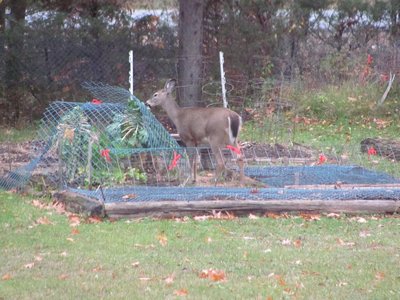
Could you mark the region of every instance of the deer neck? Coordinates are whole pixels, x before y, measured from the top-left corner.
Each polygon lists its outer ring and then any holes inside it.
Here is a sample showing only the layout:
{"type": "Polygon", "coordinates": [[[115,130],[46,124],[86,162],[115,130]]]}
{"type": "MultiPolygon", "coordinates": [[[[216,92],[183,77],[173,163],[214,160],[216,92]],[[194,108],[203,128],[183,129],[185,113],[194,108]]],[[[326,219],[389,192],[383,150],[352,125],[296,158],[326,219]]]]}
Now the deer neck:
{"type": "Polygon", "coordinates": [[[178,121],[179,114],[182,108],[180,107],[172,97],[170,97],[169,99],[162,104],[163,109],[165,110],[168,116],[173,122],[176,125],[178,121]]]}

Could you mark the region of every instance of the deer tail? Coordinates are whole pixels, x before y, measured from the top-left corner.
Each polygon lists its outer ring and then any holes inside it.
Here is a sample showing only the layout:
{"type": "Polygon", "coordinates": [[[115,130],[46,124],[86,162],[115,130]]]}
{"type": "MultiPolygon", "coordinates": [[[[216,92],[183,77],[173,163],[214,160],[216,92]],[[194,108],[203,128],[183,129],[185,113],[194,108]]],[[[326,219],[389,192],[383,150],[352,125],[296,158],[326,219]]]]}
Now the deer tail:
{"type": "Polygon", "coordinates": [[[232,142],[232,143],[236,142],[237,139],[241,128],[242,123],[242,119],[238,114],[234,113],[234,114],[232,113],[228,118],[229,123],[230,127],[230,132],[229,130],[230,135],[230,139],[232,142]]]}

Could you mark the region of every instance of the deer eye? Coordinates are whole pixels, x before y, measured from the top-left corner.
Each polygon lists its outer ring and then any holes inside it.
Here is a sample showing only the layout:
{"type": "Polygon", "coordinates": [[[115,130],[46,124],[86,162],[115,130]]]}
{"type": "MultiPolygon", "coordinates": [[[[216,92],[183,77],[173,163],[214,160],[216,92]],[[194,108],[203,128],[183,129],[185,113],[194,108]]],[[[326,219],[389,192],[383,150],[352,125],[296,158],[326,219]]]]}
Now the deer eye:
{"type": "Polygon", "coordinates": [[[158,95],[158,93],[156,93],[152,96],[155,97],[159,96],[158,95]]]}

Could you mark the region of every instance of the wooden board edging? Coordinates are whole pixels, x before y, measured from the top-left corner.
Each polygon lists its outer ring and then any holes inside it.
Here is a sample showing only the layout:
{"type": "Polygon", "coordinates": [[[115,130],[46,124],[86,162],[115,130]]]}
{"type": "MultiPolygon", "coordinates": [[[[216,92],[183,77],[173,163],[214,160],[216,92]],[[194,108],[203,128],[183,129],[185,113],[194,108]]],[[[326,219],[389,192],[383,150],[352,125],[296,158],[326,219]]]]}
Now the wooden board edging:
{"type": "Polygon", "coordinates": [[[168,217],[191,216],[211,213],[213,211],[221,211],[232,212],[237,216],[270,212],[276,213],[291,212],[326,213],[366,214],[385,213],[396,213],[400,212],[400,200],[380,200],[260,200],[223,200],[201,201],[171,201],[143,202],[105,203],[105,213],[108,217],[115,218],[161,217],[168,217]]]}
{"type": "Polygon", "coordinates": [[[76,193],[68,191],[62,191],[56,192],[51,197],[56,201],[64,204],[67,211],[79,214],[84,214],[88,216],[95,216],[104,217],[105,213],[104,204],[96,199],[76,193]]]}

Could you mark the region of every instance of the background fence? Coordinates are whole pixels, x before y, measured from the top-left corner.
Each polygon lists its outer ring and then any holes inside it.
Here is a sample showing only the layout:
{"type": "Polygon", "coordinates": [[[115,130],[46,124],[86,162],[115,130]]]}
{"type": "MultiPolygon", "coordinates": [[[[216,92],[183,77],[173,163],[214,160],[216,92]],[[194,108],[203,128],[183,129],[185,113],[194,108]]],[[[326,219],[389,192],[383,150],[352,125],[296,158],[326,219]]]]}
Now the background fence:
{"type": "MultiPolygon", "coordinates": [[[[203,101],[210,105],[218,100],[220,87],[214,83],[219,79],[218,51],[222,50],[225,54],[225,69],[232,103],[239,108],[256,106],[270,97],[269,92],[274,93],[274,82],[302,82],[309,88],[351,80],[374,82],[387,78],[389,72],[398,73],[400,64],[399,43],[390,29],[397,26],[387,20],[384,9],[376,20],[364,8],[354,7],[355,14],[339,6],[338,13],[321,8],[303,8],[302,14],[295,18],[296,7],[267,4],[258,6],[249,3],[231,7],[223,1],[209,1],[204,19],[203,77],[198,79],[203,83],[203,101]],[[307,22],[299,22],[308,14],[307,22]],[[261,19],[253,19],[257,14],[261,19]]],[[[34,6],[26,11],[25,22],[13,23],[12,14],[5,14],[5,25],[0,32],[0,106],[2,123],[14,123],[26,120],[31,121],[39,119],[49,103],[57,99],[84,101],[80,84],[85,81],[102,82],[128,88],[128,52],[133,49],[135,94],[143,100],[167,78],[176,77],[179,61],[186,58],[178,56],[177,26],[178,22],[178,9],[133,11],[121,9],[110,15],[100,9],[95,19],[84,13],[66,13],[34,6]]]]}

